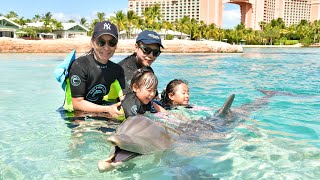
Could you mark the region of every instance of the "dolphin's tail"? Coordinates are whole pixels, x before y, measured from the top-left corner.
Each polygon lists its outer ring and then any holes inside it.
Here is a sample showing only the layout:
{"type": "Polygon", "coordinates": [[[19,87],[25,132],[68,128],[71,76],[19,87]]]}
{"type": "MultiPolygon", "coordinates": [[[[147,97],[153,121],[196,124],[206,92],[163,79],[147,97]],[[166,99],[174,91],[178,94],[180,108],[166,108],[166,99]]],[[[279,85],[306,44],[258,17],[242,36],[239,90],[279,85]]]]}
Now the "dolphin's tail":
{"type": "Polygon", "coordinates": [[[274,90],[270,90],[256,89],[259,91],[264,94],[268,97],[271,97],[275,95],[280,95],[289,96],[293,96],[293,94],[287,92],[283,92],[274,90]]]}
{"type": "Polygon", "coordinates": [[[223,106],[215,113],[215,116],[220,117],[224,117],[230,109],[231,106],[235,97],[235,94],[231,94],[225,102],[223,106]]]}

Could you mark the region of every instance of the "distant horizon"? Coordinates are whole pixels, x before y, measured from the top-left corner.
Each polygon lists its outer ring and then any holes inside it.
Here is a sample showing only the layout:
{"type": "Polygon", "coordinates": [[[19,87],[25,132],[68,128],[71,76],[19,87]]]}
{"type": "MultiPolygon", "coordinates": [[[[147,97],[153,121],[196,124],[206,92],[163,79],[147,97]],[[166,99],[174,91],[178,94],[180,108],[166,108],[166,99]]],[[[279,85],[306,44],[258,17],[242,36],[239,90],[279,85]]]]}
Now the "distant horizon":
{"type": "MultiPolygon", "coordinates": [[[[117,0],[117,3],[111,0],[105,0],[98,3],[88,5],[86,1],[81,3],[78,0],[76,5],[74,2],[60,0],[40,2],[36,0],[25,0],[21,5],[21,2],[13,1],[6,1],[1,4],[2,7],[0,11],[1,14],[6,15],[11,11],[16,12],[19,18],[24,17],[24,19],[32,19],[36,14],[43,15],[49,12],[51,13],[53,18],[61,22],[66,22],[69,20],[75,20],[78,24],[81,18],[86,18],[90,22],[97,17],[97,12],[101,12],[105,13],[106,17],[114,16],[116,11],[122,10],[123,12],[127,12],[128,0],[117,0]],[[34,9],[39,10],[38,12],[34,12],[34,9]],[[74,7],[70,8],[70,6],[76,6],[74,7]],[[109,5],[112,4],[112,6],[109,5]]],[[[223,21],[222,28],[224,29],[233,28],[240,23],[240,8],[238,5],[226,3],[224,7],[223,21]]]]}

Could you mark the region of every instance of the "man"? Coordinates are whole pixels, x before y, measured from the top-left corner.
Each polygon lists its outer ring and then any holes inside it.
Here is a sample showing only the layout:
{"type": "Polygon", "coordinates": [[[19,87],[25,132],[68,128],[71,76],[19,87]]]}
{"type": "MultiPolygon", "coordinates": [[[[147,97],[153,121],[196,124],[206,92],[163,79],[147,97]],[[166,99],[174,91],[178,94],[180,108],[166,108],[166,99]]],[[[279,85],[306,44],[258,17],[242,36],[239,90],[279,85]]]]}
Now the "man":
{"type": "Polygon", "coordinates": [[[161,52],[160,48],[164,48],[161,41],[160,35],[153,31],[145,30],[138,35],[138,36],[136,40],[135,48],[135,52],[118,63],[123,69],[124,71],[126,84],[126,88],[123,90],[124,94],[128,93],[131,81],[133,74],[134,71],[140,68],[146,67],[151,69],[153,71],[151,67],[150,68],[151,65],[156,59],[160,54],[161,52]]]}

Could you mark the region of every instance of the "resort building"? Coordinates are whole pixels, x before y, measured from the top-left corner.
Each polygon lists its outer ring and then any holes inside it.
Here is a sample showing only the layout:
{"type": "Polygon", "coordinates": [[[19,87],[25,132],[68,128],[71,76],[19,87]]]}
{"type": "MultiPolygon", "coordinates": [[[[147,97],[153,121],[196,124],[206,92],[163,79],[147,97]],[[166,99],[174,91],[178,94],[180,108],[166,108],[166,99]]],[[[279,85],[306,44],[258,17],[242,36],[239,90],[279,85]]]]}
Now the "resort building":
{"type": "MultiPolygon", "coordinates": [[[[53,32],[51,33],[40,33],[38,34],[40,38],[53,38],[51,39],[60,38],[73,38],[78,37],[87,36],[87,32],[90,30],[85,27],[79,24],[75,23],[62,23],[63,29],[61,30],[53,30],[53,32]]],[[[37,22],[35,23],[27,23],[27,26],[30,27],[43,27],[45,23],[41,22],[37,22]]]]}
{"type": "Polygon", "coordinates": [[[57,36],[59,38],[74,38],[78,37],[87,36],[87,33],[90,31],[87,28],[80,24],[74,23],[62,23],[63,27],[64,27],[63,30],[55,30],[54,32],[57,36]]]}
{"type": "MultiPolygon", "coordinates": [[[[159,34],[160,38],[164,40],[168,34],[172,35],[173,37],[173,39],[190,39],[190,35],[188,34],[182,33],[177,31],[161,29],[160,31],[155,31],[159,34]]],[[[126,30],[124,30],[119,32],[119,38],[122,39],[136,39],[138,36],[142,31],[143,30],[135,28],[131,30],[130,34],[130,36],[126,30]]]]}
{"type": "Polygon", "coordinates": [[[287,26],[289,25],[298,23],[302,20],[312,21],[320,19],[320,0],[128,0],[128,10],[132,10],[139,16],[143,16],[143,12],[145,8],[158,4],[160,5],[162,14],[165,21],[173,22],[180,19],[185,16],[196,19],[198,21],[202,21],[208,24],[214,23],[219,27],[222,27],[224,4],[231,3],[239,5],[240,7],[241,20],[247,28],[260,29],[259,22],[269,22],[273,19],[282,18],[287,26]]]}
{"type": "Polygon", "coordinates": [[[18,24],[14,22],[9,19],[4,17],[5,16],[0,16],[0,37],[8,37],[15,38],[16,36],[16,31],[20,28],[22,27],[18,24]]]}

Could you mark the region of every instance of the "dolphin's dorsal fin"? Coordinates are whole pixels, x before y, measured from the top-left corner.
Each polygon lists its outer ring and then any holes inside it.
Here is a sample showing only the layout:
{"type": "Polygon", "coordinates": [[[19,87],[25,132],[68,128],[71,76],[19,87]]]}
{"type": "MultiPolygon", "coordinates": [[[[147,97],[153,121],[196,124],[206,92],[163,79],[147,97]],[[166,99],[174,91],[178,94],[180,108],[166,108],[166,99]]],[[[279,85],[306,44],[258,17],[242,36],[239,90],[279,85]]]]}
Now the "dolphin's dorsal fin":
{"type": "Polygon", "coordinates": [[[226,115],[230,108],[232,104],[235,97],[235,94],[231,94],[225,102],[223,106],[217,111],[215,115],[218,117],[224,117],[226,115]]]}

